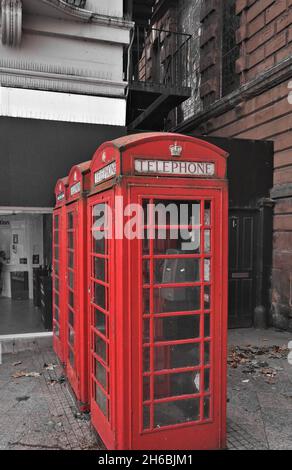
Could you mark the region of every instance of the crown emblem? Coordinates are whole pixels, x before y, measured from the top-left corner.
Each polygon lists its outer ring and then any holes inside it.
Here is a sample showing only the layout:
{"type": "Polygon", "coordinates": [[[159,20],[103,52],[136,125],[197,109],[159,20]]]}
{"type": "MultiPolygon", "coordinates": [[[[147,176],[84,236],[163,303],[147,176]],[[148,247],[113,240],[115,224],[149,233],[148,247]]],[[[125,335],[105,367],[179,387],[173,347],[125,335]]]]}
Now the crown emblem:
{"type": "Polygon", "coordinates": [[[176,157],[180,157],[182,153],[182,146],[178,145],[178,144],[176,141],[173,146],[172,144],[170,147],[170,150],[171,156],[176,157]]]}

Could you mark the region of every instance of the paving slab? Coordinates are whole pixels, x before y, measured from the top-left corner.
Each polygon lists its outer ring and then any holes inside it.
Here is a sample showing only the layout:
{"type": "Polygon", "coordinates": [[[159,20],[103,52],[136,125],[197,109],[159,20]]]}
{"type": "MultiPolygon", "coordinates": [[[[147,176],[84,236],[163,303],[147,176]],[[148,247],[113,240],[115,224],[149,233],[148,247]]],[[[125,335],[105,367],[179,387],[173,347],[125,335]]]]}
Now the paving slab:
{"type": "MultiPolygon", "coordinates": [[[[89,417],[78,414],[78,409],[68,385],[58,380],[62,374],[62,370],[50,345],[36,340],[30,350],[11,353],[3,355],[3,363],[0,367],[0,450],[46,449],[83,450],[102,449],[102,445],[98,439],[90,424],[89,417]],[[31,372],[35,375],[31,377],[19,377],[21,372],[31,372]],[[44,364],[54,364],[53,370],[45,369],[44,364]]],[[[262,331],[250,329],[229,331],[229,356],[235,350],[237,355],[241,348],[261,352],[256,348],[265,348],[265,354],[249,354],[247,362],[230,365],[228,371],[228,450],[292,449],[292,367],[288,361],[285,349],[279,354],[269,350],[275,346],[284,348],[292,338],[292,334],[271,330],[262,331]],[[266,375],[267,371],[272,371],[273,378],[266,375]],[[267,363],[268,367],[258,366],[267,363]]]]}

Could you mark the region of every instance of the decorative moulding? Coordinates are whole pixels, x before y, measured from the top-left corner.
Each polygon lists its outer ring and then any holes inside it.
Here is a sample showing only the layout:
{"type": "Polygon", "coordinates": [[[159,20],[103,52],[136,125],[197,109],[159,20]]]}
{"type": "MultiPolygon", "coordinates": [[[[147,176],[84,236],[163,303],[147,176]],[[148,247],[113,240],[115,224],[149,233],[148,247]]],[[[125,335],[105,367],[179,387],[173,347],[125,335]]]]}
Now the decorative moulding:
{"type": "Polygon", "coordinates": [[[16,47],[20,46],[22,35],[22,4],[21,0],[1,0],[1,40],[3,45],[11,46],[16,47]]]}

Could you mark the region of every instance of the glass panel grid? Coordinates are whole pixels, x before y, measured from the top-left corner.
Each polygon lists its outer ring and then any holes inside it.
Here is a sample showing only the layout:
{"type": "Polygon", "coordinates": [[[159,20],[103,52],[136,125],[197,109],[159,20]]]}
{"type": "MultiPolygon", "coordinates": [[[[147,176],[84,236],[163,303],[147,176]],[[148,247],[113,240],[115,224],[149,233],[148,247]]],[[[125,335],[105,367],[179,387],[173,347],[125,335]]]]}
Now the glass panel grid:
{"type": "MultiPolygon", "coordinates": [[[[143,308],[142,313],[143,334],[141,339],[143,344],[142,351],[142,420],[141,429],[147,431],[167,426],[173,426],[189,422],[204,422],[212,419],[212,373],[210,353],[212,344],[212,309],[213,227],[213,201],[203,199],[192,203],[199,204],[199,221],[204,223],[185,226],[183,228],[194,228],[200,231],[199,238],[195,244],[198,248],[197,252],[188,252],[180,254],[178,250],[163,250],[163,241],[160,240],[159,253],[153,235],[141,243],[142,247],[141,271],[143,308]],[[160,291],[160,297],[162,289],[166,289],[163,295],[170,303],[176,301],[176,306],[158,313],[155,299],[155,291],[160,291]],[[194,301],[194,290],[190,291],[189,295],[193,300],[189,306],[185,301],[188,293],[186,289],[199,287],[197,302],[194,301]],[[158,261],[164,270],[168,269],[167,275],[161,272],[157,275],[156,268],[158,261]],[[188,272],[192,262],[198,266],[194,272],[188,272]],[[171,271],[172,268],[181,271],[176,278],[171,271]],[[189,335],[186,331],[194,327],[195,333],[189,335]],[[210,320],[210,332],[206,326],[206,319],[210,320]],[[196,339],[183,339],[189,336],[196,339]],[[174,260],[167,264],[165,260],[174,260]],[[207,332],[208,341],[204,340],[207,332]],[[179,348],[185,348],[179,353],[179,348]]],[[[150,210],[147,223],[144,227],[144,233],[153,234],[155,229],[159,227],[154,222],[154,215],[150,210]]],[[[144,200],[144,206],[155,203],[153,199],[144,200]]]]}
{"type": "Polygon", "coordinates": [[[67,221],[66,228],[67,242],[66,246],[67,252],[66,275],[67,291],[67,329],[68,333],[67,337],[68,351],[68,358],[72,368],[75,369],[77,365],[76,360],[76,349],[77,345],[75,340],[76,336],[76,322],[73,320],[76,318],[77,300],[78,296],[77,295],[78,290],[77,281],[77,259],[76,255],[77,241],[77,231],[76,227],[77,223],[77,213],[75,209],[73,209],[67,212],[67,221]]]}
{"type": "Polygon", "coordinates": [[[59,214],[54,214],[53,221],[53,264],[54,268],[53,273],[53,327],[54,335],[59,338],[60,336],[59,311],[60,312],[59,298],[60,282],[59,276],[60,246],[60,218],[59,214]]]}
{"type": "Polygon", "coordinates": [[[110,398],[110,357],[109,353],[110,341],[110,316],[109,318],[110,302],[109,296],[110,280],[109,263],[110,263],[109,240],[106,239],[107,227],[97,225],[98,218],[94,215],[104,211],[105,202],[91,206],[91,225],[93,229],[91,233],[90,251],[90,273],[91,297],[90,301],[91,319],[91,374],[93,386],[92,391],[94,400],[106,419],[110,422],[111,415],[110,410],[111,401],[110,398]],[[103,238],[96,238],[97,233],[104,234],[103,238]]]}

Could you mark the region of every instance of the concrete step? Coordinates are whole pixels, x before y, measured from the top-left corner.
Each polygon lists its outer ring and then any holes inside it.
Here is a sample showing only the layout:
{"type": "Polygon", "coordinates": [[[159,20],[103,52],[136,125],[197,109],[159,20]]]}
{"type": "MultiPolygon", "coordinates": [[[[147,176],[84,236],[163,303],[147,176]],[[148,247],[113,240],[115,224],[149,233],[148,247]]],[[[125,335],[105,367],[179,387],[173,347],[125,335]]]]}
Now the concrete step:
{"type": "Polygon", "coordinates": [[[0,335],[0,355],[3,354],[15,353],[23,351],[32,350],[36,350],[40,348],[50,348],[52,345],[52,340],[53,336],[52,332],[46,332],[42,333],[21,334],[17,335],[0,335]]]}

